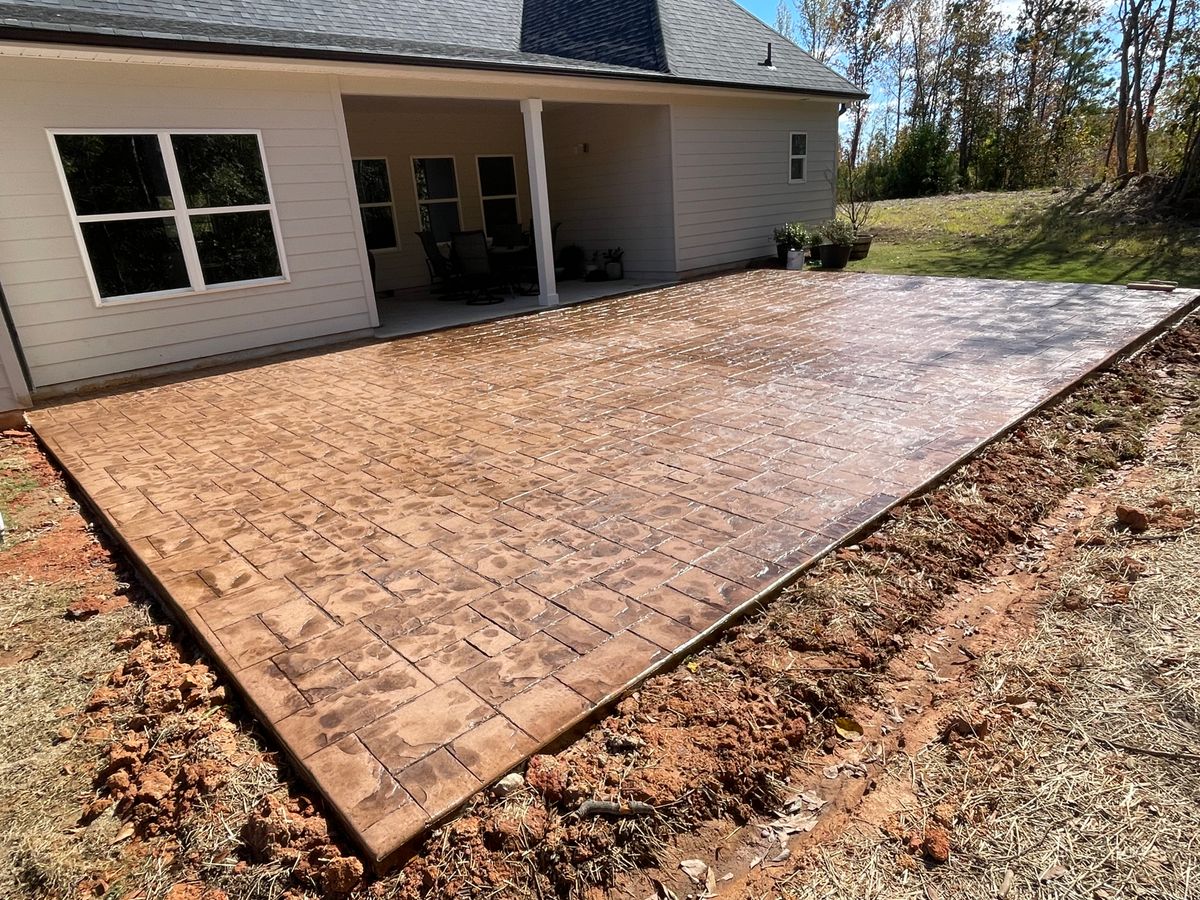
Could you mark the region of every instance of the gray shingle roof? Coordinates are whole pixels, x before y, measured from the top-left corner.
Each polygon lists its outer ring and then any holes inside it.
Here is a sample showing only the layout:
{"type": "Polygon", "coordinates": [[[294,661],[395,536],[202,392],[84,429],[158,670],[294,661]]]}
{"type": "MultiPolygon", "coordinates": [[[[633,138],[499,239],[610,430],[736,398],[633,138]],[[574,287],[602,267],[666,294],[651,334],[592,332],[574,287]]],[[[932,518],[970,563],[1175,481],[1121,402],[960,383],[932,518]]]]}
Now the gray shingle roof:
{"type": "Polygon", "coordinates": [[[0,0],[0,36],[119,45],[189,44],[214,50],[241,50],[286,55],[398,61],[501,69],[520,68],[619,77],[809,92],[851,97],[859,94],[852,85],[729,0],[495,0],[482,6],[467,0],[113,0],[0,0]],[[773,43],[775,68],[760,67],[769,41],[773,43]]]}

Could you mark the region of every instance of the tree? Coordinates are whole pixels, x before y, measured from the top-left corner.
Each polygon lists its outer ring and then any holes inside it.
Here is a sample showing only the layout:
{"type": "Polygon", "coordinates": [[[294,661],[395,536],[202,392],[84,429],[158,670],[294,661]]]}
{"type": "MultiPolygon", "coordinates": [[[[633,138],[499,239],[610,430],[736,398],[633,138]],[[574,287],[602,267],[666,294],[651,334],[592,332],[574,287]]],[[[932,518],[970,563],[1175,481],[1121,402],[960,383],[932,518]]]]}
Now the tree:
{"type": "Polygon", "coordinates": [[[1002,17],[989,0],[953,0],[947,11],[951,45],[947,66],[947,81],[952,113],[952,126],[957,132],[957,160],[960,183],[971,183],[971,172],[975,172],[974,186],[997,187],[995,167],[991,165],[986,175],[979,172],[981,149],[994,136],[1000,124],[994,111],[1003,88],[1003,72],[1000,34],[1002,17]]]}
{"type": "MultiPolygon", "coordinates": [[[[839,35],[847,78],[859,89],[866,93],[880,65],[885,43],[884,16],[887,0],[842,0],[839,35]]],[[[851,105],[851,132],[846,155],[847,164],[852,168],[857,164],[867,111],[866,102],[859,101],[851,105]]]]}
{"type": "Polygon", "coordinates": [[[1155,105],[1163,83],[1168,61],[1175,47],[1175,30],[1179,6],[1178,0],[1119,0],[1116,17],[1120,38],[1118,93],[1114,126],[1117,175],[1143,174],[1149,171],[1149,136],[1155,113],[1155,105]],[[1135,161],[1131,170],[1129,158],[1132,140],[1135,161]]]}
{"type": "Polygon", "coordinates": [[[828,64],[834,58],[841,17],[841,0],[779,0],[776,17],[777,29],[785,36],[791,38],[820,62],[828,64]]]}

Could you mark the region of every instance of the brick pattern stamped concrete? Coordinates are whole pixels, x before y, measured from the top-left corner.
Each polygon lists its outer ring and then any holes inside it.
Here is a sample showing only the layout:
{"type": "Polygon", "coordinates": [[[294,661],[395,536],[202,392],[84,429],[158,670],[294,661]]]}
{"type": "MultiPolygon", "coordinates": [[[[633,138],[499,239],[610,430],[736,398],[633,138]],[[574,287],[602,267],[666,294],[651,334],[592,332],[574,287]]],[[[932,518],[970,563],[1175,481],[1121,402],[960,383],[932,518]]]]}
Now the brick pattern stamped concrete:
{"type": "Polygon", "coordinates": [[[723,277],[596,304],[208,374],[39,410],[30,416],[37,431],[176,611],[192,628],[375,861],[383,860],[455,807],[825,550],[1185,305],[1192,295],[1136,292],[1107,287],[763,271],[723,277]]]}

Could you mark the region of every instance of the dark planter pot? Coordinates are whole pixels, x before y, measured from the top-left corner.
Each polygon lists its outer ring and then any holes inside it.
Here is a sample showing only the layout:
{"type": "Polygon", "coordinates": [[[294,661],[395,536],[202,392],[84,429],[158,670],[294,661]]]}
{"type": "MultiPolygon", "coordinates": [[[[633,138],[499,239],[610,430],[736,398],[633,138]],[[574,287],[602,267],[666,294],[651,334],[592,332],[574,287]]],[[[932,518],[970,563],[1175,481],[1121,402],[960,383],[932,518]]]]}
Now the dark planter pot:
{"type": "Polygon", "coordinates": [[[819,249],[821,267],[828,269],[843,269],[848,264],[853,246],[841,246],[830,244],[822,244],[819,249]]]}
{"type": "Polygon", "coordinates": [[[857,236],[849,258],[851,261],[860,260],[867,258],[873,239],[873,235],[869,234],[861,234],[857,236]]]}
{"type": "Polygon", "coordinates": [[[786,264],[788,250],[792,248],[789,243],[781,242],[777,242],[777,254],[779,263],[782,265],[786,264]]]}

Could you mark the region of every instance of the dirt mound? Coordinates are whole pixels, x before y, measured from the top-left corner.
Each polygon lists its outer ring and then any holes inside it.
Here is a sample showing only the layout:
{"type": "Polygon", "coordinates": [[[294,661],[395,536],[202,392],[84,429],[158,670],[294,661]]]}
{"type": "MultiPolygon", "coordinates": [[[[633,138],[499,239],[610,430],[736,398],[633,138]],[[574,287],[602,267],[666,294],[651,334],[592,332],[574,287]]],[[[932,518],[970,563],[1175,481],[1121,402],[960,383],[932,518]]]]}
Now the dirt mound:
{"type": "Polygon", "coordinates": [[[1054,204],[1076,216],[1109,221],[1117,225],[1172,221],[1187,222],[1196,220],[1196,210],[1192,207],[1179,207],[1164,201],[1172,185],[1172,179],[1155,173],[1149,173],[1102,181],[1065,195],[1054,204]]]}
{"type": "Polygon", "coordinates": [[[282,864],[288,868],[297,884],[315,884],[326,896],[340,896],[351,892],[362,883],[364,868],[359,858],[343,855],[338,847],[332,843],[326,821],[305,797],[290,797],[286,802],[268,794],[250,814],[242,830],[242,837],[247,858],[250,862],[282,864]]]}
{"type": "MultiPolygon", "coordinates": [[[[112,807],[138,838],[172,840],[186,823],[202,814],[202,806],[211,805],[226,782],[254,753],[239,747],[236,724],[224,713],[225,690],[205,663],[184,657],[168,625],[158,625],[120,634],[115,647],[128,650],[128,657],[91,693],[85,713],[89,732],[107,742],[96,779],[97,796],[84,805],[80,821],[86,823],[112,807]]],[[[286,866],[295,884],[319,889],[326,897],[348,894],[363,881],[362,861],[344,854],[331,837],[323,815],[305,797],[282,799],[266,794],[246,818],[241,830],[245,860],[242,864],[268,863],[286,866]]],[[[184,897],[192,885],[180,885],[184,897]]]]}

